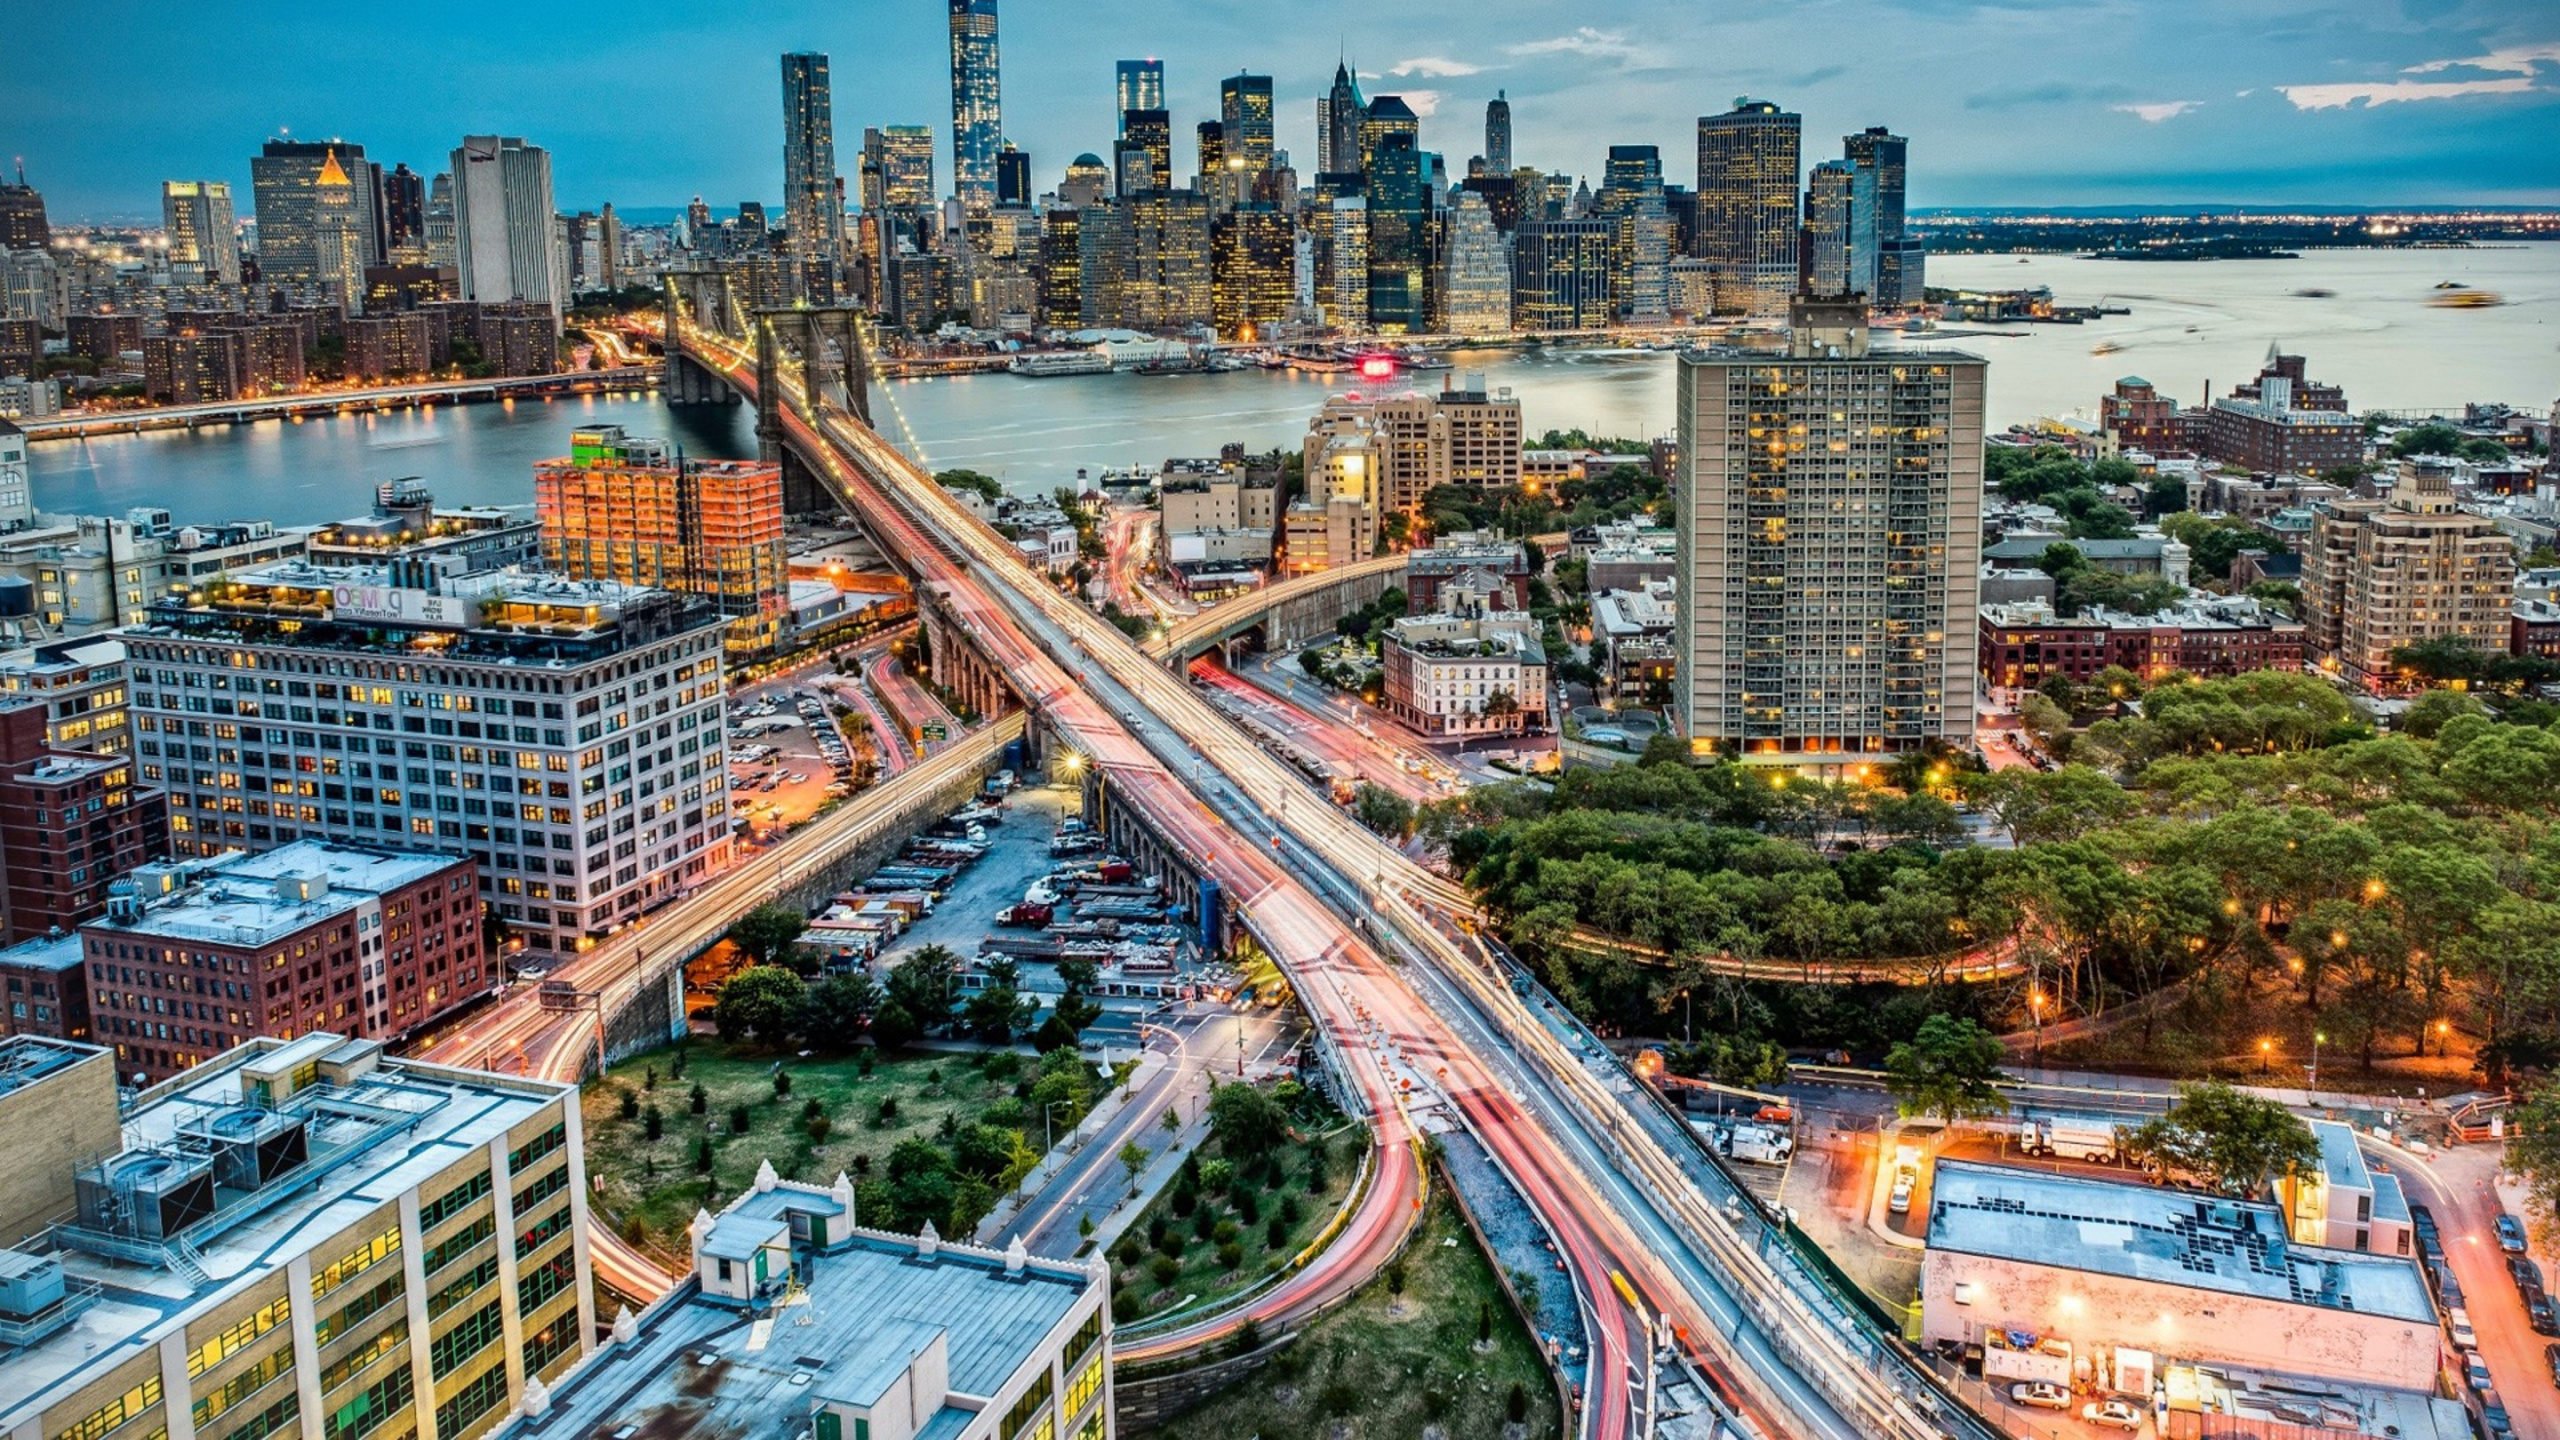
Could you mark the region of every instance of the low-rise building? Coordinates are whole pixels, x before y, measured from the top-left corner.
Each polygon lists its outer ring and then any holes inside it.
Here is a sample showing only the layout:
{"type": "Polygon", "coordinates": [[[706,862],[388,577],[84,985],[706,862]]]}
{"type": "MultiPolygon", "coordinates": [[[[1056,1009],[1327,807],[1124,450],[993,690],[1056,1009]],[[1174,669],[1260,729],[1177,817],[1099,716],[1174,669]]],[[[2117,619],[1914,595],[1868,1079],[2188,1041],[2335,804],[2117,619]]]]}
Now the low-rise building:
{"type": "Polygon", "coordinates": [[[2511,605],[2508,653],[2515,655],[2560,660],[2560,604],[2550,600],[2517,599],[2511,605]]]}
{"type": "Polygon", "coordinates": [[[165,792],[136,780],[135,761],[122,754],[93,754],[48,743],[48,707],[35,700],[0,706],[0,897],[5,897],[5,928],[0,928],[0,943],[11,943],[75,927],[104,909],[112,881],[132,868],[167,855],[170,841],[165,792]]]}
{"type": "Polygon", "coordinates": [[[2156,457],[2183,454],[2185,447],[2176,401],[2160,394],[2152,383],[2138,376],[2126,376],[2116,381],[2111,393],[2100,398],[2099,428],[2125,450],[2142,451],[2156,457]]]}
{"type": "Polygon", "coordinates": [[[52,932],[0,949],[0,1035],[26,1035],[73,1040],[89,1040],[92,1029],[81,940],[75,933],[52,932]]]}
{"type": "Polygon", "coordinates": [[[1982,606],[1979,661],[1984,684],[1996,690],[2029,690],[2058,675],[2078,684],[2115,665],[2151,682],[2174,672],[2202,676],[2227,676],[2269,669],[2296,670],[2303,663],[2304,626],[2249,598],[2196,595],[2180,605],[2146,616],[2097,608],[2071,618],[2058,617],[2049,603],[2035,601],[1982,606]]]}
{"type": "Polygon", "coordinates": [[[312,565],[328,567],[378,567],[396,563],[406,572],[443,579],[534,566],[542,559],[542,527],[537,517],[517,508],[482,506],[439,509],[430,488],[413,477],[378,484],[370,513],[320,527],[309,535],[305,551],[312,565]]]}
{"type": "Polygon", "coordinates": [[[1645,582],[1639,588],[1595,593],[1590,600],[1595,651],[1604,658],[1600,668],[1610,693],[1622,704],[1666,704],[1676,671],[1677,611],[1675,585],[1668,577],[1645,582]]]}
{"type": "Polygon", "coordinates": [[[1510,610],[1527,608],[1526,588],[1532,572],[1523,543],[1491,533],[1460,532],[1440,537],[1432,546],[1410,552],[1406,558],[1405,587],[1411,612],[1434,612],[1442,609],[1441,592],[1445,584],[1476,576],[1490,575],[1507,588],[1508,600],[1494,608],[1510,610]]]}
{"type": "Polygon", "coordinates": [[[1477,611],[1410,616],[1391,622],[1380,642],[1384,709],[1425,736],[1461,736],[1531,733],[1544,728],[1547,716],[1547,658],[1537,636],[1536,622],[1523,611],[1477,611]]]}
{"type": "Polygon", "coordinates": [[[41,700],[47,713],[46,742],[55,747],[112,755],[129,752],[129,675],[125,646],[111,634],[89,638],[55,641],[0,655],[0,704],[25,699],[41,700]]]}
{"type": "Polygon", "coordinates": [[[2200,452],[2210,459],[2250,470],[2315,476],[2362,462],[2365,442],[2361,426],[2349,412],[2340,388],[2307,379],[2304,357],[2284,355],[2272,345],[2259,376],[2234,388],[2232,395],[2215,400],[2207,410],[2200,452]]]}
{"type": "Polygon", "coordinates": [[[1942,1159],[1935,1166],[1921,1282],[1922,1340],[1926,1344],[1981,1345],[1992,1335],[2054,1337],[2083,1355],[2120,1351],[2253,1366],[2420,1393],[2433,1392],[2444,1344],[2434,1301],[2413,1259],[2299,1243],[2274,1205],[2110,1180],[1942,1159]]]}
{"type": "Polygon", "coordinates": [[[119,1124],[112,1057],[91,1047],[24,1038],[0,1043],[0,1148],[12,1157],[0,1195],[0,1234],[41,1236],[0,1256],[10,1299],[13,1347],[0,1357],[0,1432],[29,1437],[284,1434],[480,1436],[577,1363],[596,1333],[580,1118],[574,1086],[388,1058],[379,1043],[327,1034],[251,1042],[135,1096],[119,1124]]]}
{"type": "Polygon", "coordinates": [[[2234,1440],[2471,1440],[2475,1434],[2462,1402],[2429,1393],[2381,1389],[2325,1378],[2232,1365],[2173,1362],[2159,1367],[2157,1396],[2168,1416],[2167,1435],[2229,1437],[2234,1440]]]}
{"type": "Polygon", "coordinates": [[[321,1029],[362,1038],[400,1039],[485,992],[498,977],[483,948],[480,901],[471,860],[461,855],[362,848],[306,839],[255,855],[241,851],[173,864],[140,866],[113,887],[105,915],[80,927],[96,1041],[116,1048],[122,1070],[159,1076],[171,1074],[258,1035],[287,1038],[321,1029]]]}
{"type": "Polygon", "coordinates": [[[824,1187],[779,1180],[768,1162],[753,1185],[716,1216],[698,1211],[690,1230],[693,1270],[645,1322],[618,1327],[612,1345],[494,1432],[489,1440],[575,1440],[627,1426],[656,1440],[728,1440],[747,1424],[828,1440],[1107,1440],[1116,1433],[1107,1267],[1101,1262],[1030,1259],[1018,1239],[1002,1253],[941,1240],[930,1225],[914,1237],[859,1228],[849,1179],[824,1187]],[[770,1347],[749,1338],[748,1317],[773,1330],[770,1347]]]}
{"type": "Polygon", "coordinates": [[[2183,543],[2167,536],[2154,535],[2110,540],[2050,537],[2014,538],[1983,547],[1983,562],[1996,567],[2032,567],[2042,560],[2049,546],[2058,543],[2072,546],[2092,568],[2128,575],[2158,576],[2182,587],[2190,583],[2192,550],[2183,543]]]}
{"type": "Polygon", "coordinates": [[[2409,1204],[2398,1176],[2373,1167],[2363,1155],[2353,1127],[2336,1121],[2316,1120],[2309,1123],[2319,1149],[2319,1164],[2312,1169],[2271,1178],[2274,1196],[2291,1221],[2293,1239],[2302,1244],[2402,1256],[2413,1254],[2412,1222],[2409,1204]]]}

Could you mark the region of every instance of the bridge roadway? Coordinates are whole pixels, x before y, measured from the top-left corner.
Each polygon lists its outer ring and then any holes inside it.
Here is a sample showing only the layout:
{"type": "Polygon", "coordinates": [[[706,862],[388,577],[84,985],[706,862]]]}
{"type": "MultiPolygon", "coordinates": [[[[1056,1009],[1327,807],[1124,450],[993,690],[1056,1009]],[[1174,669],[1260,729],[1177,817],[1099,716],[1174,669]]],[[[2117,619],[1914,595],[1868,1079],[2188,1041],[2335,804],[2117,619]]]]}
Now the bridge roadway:
{"type": "Polygon", "coordinates": [[[547,375],[396,384],[350,389],[301,392],[256,399],[207,402],[77,414],[18,422],[31,441],[91,437],[274,419],[368,413],[436,404],[654,388],[661,373],[657,366],[638,366],[597,371],[561,372],[547,375]]]}
{"type": "MultiPolygon", "coordinates": [[[[417,1058],[494,1070],[513,1067],[538,1078],[575,1084],[603,1041],[604,1018],[641,999],[650,986],[671,986],[673,1012],[682,1016],[682,963],[718,942],[739,915],[788,894],[843,854],[910,820],[911,807],[963,775],[991,769],[1007,743],[1023,735],[1027,719],[1019,712],[1000,719],[806,825],[783,841],[732,866],[698,889],[552,970],[544,980],[566,980],[590,997],[573,1011],[542,1008],[537,987],[524,987],[415,1047],[417,1058]]],[[[663,1267],[615,1235],[599,1227],[589,1239],[597,1277],[622,1294],[642,1301],[656,1298],[674,1283],[663,1267]]]]}
{"type": "MultiPolygon", "coordinates": [[[[1372,1064],[1416,1058],[1455,1114],[1485,1141],[1555,1231],[1599,1325],[1585,1432],[1613,1436],[1649,1426],[1636,1377],[1657,1332],[1707,1368],[1764,1433],[1829,1437],[1991,1435],[1981,1421],[1932,1390],[1911,1362],[1857,1320],[1795,1257],[1754,1248],[1672,1156],[1663,1117],[1628,1109],[1596,1066],[1570,1052],[1502,982],[1462,928],[1473,907],[1462,888],[1415,865],[1304,788],[1174,675],[1090,611],[1030,576],[1005,544],[882,439],[830,402],[804,417],[795,401],[784,406],[792,436],[863,516],[925,552],[937,543],[956,554],[980,637],[1001,653],[1032,648],[1035,667],[1003,661],[1075,742],[1087,745],[1138,805],[1189,843],[1236,898],[1248,924],[1292,970],[1326,1037],[1355,1080],[1372,1064]],[[1624,1278],[1637,1306],[1609,1304],[1602,1274],[1624,1278]],[[1064,664],[1076,666],[1073,687],[1053,679],[1064,664]],[[1128,760],[1133,743],[1162,761],[1128,760]]],[[[757,383],[752,360],[736,342],[687,326],[677,343],[743,390],[757,383]]],[[[1393,1141],[1392,1107],[1379,1109],[1382,1133],[1393,1141]]]]}

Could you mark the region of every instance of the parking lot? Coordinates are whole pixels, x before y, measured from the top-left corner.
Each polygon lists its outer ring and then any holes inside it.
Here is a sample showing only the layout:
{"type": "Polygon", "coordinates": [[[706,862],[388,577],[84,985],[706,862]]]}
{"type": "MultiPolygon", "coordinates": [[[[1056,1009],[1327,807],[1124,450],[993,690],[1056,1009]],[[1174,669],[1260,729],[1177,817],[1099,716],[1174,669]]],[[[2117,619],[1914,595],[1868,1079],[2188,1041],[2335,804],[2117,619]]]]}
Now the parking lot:
{"type": "Polygon", "coordinates": [[[837,725],[824,692],[814,683],[787,677],[739,692],[731,699],[729,768],[734,830],[755,843],[768,843],[809,819],[833,801],[851,793],[862,778],[868,757],[855,755],[837,725]]]}

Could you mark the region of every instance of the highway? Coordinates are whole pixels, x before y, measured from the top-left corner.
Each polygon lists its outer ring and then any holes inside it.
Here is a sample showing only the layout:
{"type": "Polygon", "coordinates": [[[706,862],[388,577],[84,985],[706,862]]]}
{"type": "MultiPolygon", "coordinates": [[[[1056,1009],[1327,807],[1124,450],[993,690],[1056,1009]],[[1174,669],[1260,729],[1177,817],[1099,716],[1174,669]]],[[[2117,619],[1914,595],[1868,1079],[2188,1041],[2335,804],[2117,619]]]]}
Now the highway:
{"type": "MultiPolygon", "coordinates": [[[[1479,1135],[1553,1228],[1598,1325],[1584,1433],[1615,1436],[1645,1429],[1647,1399],[1637,1392],[1656,1318],[1764,1433],[1832,1437],[1948,1434],[1914,1407],[1942,1408],[1904,1357],[1858,1325],[1790,1254],[1772,1260],[1700,1191],[1694,1149],[1672,1120],[1628,1107],[1608,1081],[1626,1082],[1597,1057],[1578,1055],[1501,981],[1461,928],[1473,906],[1462,888],[1413,864],[1325,802],[1108,623],[1022,570],[1006,545],[876,434],[830,405],[814,421],[786,408],[792,434],[866,518],[913,544],[934,535],[969,583],[945,582],[980,637],[1073,742],[1088,747],[1118,790],[1224,882],[1249,926],[1289,968],[1340,1066],[1374,1096],[1382,1142],[1403,1143],[1400,1097],[1418,1077],[1479,1135]],[[1641,1306],[1619,1305],[1602,1276],[1622,1276],[1641,1306]],[[1072,665],[1073,686],[1050,678],[1072,665]]],[[[754,365],[735,342],[689,329],[679,342],[750,390],[754,365]]],[[[1958,1434],[1991,1433],[1960,1410],[1946,1419],[1958,1434]]],[[[1354,1232],[1355,1254],[1372,1250],[1367,1231],[1354,1232]]]]}
{"type": "MultiPolygon", "coordinates": [[[[948,781],[986,769],[1007,743],[1023,735],[1026,719],[1017,711],[804,826],[783,842],[739,861],[700,888],[550,971],[545,980],[566,980],[591,999],[568,1011],[541,1008],[538,986],[521,985],[496,1003],[412,1047],[416,1058],[575,1083],[600,1045],[600,1015],[617,1007],[642,985],[666,983],[666,968],[716,943],[737,917],[788,892],[848,850],[899,824],[903,808],[948,781]]],[[[597,1277],[619,1292],[640,1300],[655,1298],[674,1282],[658,1265],[600,1227],[590,1237],[597,1277]]]]}
{"type": "Polygon", "coordinates": [[[426,382],[292,393],[263,398],[75,414],[19,422],[31,442],[204,425],[352,413],[543,394],[655,388],[661,369],[651,365],[600,371],[563,372],[550,375],[426,382]]]}

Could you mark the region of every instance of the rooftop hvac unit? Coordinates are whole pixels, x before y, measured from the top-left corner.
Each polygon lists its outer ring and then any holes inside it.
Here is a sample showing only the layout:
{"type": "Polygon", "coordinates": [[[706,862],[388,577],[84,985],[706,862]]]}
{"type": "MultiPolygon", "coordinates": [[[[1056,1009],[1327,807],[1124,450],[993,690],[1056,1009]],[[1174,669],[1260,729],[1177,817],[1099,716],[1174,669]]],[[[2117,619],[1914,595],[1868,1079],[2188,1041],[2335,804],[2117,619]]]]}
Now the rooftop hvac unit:
{"type": "Polygon", "coordinates": [[[218,1186],[241,1191],[257,1191],[304,1162],[308,1154],[307,1119],[252,1105],[229,1106],[180,1125],[175,1133],[203,1145],[212,1163],[213,1178],[218,1186]]]}
{"type": "Polygon", "coordinates": [[[318,901],[328,893],[329,881],[326,872],[305,872],[281,876],[275,883],[278,894],[287,900],[298,903],[308,903],[318,901]]]}
{"type": "Polygon", "coordinates": [[[215,1184],[211,1160],[198,1156],[139,1151],[113,1157],[77,1179],[76,1189],[81,1222],[85,1227],[128,1238],[162,1242],[179,1235],[187,1226],[214,1212],[215,1184]]]}
{"type": "Polygon", "coordinates": [[[0,1248],[0,1319],[22,1325],[62,1302],[65,1296],[64,1274],[60,1257],[0,1248]]]}

